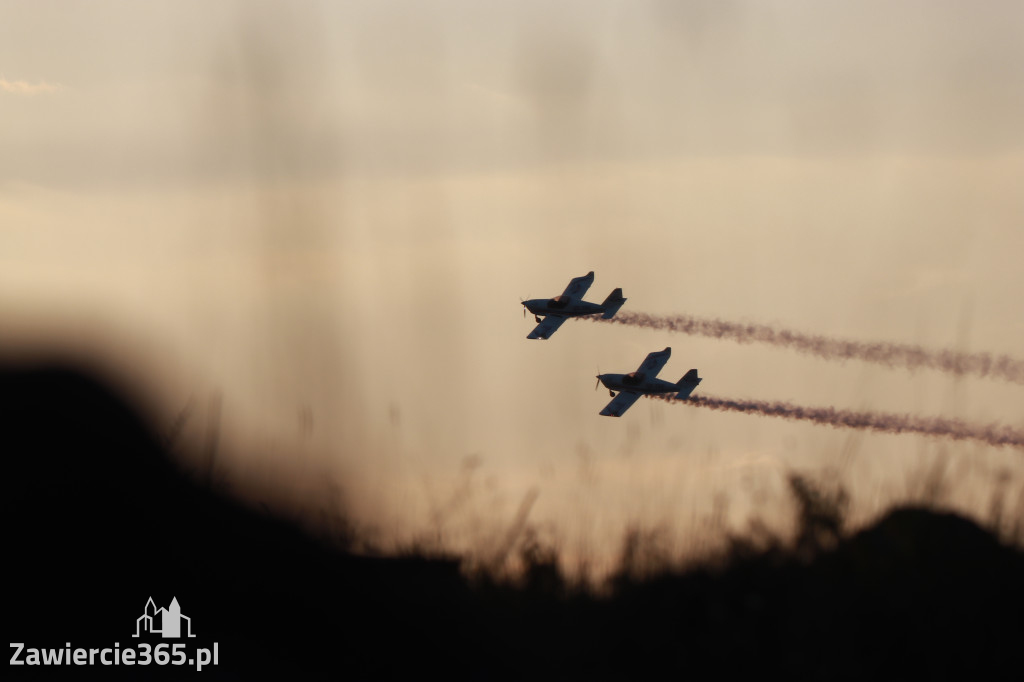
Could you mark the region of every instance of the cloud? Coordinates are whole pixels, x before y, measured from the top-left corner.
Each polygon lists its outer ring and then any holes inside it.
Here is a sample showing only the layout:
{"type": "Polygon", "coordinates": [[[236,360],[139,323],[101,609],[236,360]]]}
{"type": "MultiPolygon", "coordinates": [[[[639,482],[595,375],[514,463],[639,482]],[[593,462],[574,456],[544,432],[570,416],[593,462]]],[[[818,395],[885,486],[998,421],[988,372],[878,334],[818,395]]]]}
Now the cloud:
{"type": "Polygon", "coordinates": [[[48,83],[41,81],[34,84],[19,80],[15,81],[10,81],[3,77],[0,77],[0,90],[10,93],[24,95],[33,96],[39,94],[57,92],[62,86],[48,83]]]}

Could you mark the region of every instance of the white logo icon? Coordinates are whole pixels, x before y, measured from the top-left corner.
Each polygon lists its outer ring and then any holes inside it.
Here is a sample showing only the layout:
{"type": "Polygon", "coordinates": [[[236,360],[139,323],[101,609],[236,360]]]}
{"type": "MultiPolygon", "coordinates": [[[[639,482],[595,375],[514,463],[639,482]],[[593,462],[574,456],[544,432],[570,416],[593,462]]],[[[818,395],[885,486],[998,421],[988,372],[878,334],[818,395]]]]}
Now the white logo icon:
{"type": "Polygon", "coordinates": [[[184,621],[187,637],[196,637],[191,631],[191,619],[182,614],[177,599],[173,598],[169,607],[157,609],[151,596],[147,602],[144,610],[144,614],[137,619],[136,633],[132,636],[137,638],[141,633],[159,633],[165,638],[174,638],[181,637],[182,621],[184,621]]]}

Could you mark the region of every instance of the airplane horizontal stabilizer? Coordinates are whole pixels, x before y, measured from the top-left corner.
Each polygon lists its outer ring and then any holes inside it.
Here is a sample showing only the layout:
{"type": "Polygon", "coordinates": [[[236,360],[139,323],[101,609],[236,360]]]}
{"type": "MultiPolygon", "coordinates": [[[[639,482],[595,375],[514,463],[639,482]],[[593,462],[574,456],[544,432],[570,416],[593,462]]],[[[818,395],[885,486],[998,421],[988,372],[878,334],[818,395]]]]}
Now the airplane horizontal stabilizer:
{"type": "Polygon", "coordinates": [[[623,297],[621,288],[615,288],[609,295],[602,304],[605,309],[602,315],[602,319],[611,319],[618,311],[627,299],[623,297]]]}
{"type": "Polygon", "coordinates": [[[690,369],[680,380],[677,384],[679,391],[674,398],[681,399],[687,399],[697,387],[703,379],[698,376],[698,369],[690,369]]]}

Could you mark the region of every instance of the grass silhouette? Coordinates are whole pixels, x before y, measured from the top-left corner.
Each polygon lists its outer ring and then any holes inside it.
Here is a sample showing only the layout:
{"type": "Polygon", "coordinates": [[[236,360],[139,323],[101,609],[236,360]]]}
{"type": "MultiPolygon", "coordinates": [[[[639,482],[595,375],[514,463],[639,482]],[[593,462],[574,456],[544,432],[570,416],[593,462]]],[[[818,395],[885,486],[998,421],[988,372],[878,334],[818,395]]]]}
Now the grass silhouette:
{"type": "MultiPolygon", "coordinates": [[[[855,534],[846,530],[847,494],[796,474],[788,480],[797,511],[796,542],[784,541],[763,529],[729,539],[719,556],[689,567],[674,565],[657,534],[633,530],[623,539],[621,559],[604,593],[565,578],[555,553],[521,523],[499,552],[515,552],[524,570],[514,581],[484,567],[467,576],[458,558],[413,551],[390,559],[362,556],[312,538],[286,521],[237,505],[178,469],[166,454],[166,441],[154,435],[118,393],[82,369],[58,366],[0,367],[0,444],[9,468],[4,483],[8,576],[5,606],[12,640],[34,647],[130,645],[135,621],[148,597],[163,605],[176,596],[193,624],[199,647],[219,642],[220,665],[203,670],[203,677],[332,679],[409,678],[435,672],[451,679],[599,678],[784,674],[800,678],[859,679],[878,676],[947,679],[1016,677],[1020,674],[1019,647],[1024,638],[1024,552],[967,518],[920,507],[894,509],[855,534]]],[[[181,677],[175,667],[96,668],[9,668],[9,677],[181,677]]]]}

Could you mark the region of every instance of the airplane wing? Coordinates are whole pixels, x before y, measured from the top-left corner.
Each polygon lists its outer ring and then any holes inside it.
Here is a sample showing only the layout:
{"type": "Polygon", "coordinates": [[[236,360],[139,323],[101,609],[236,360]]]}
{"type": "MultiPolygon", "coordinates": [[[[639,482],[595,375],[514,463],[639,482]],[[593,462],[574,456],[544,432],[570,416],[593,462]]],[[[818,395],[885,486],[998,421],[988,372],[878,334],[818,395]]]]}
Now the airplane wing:
{"type": "Polygon", "coordinates": [[[529,339],[548,339],[566,320],[566,318],[552,315],[548,315],[533,329],[527,337],[529,339]]]}
{"type": "Polygon", "coordinates": [[[668,347],[662,351],[649,353],[636,372],[643,373],[651,378],[655,377],[665,365],[670,357],[672,348],[668,347]]]}
{"type": "Polygon", "coordinates": [[[589,289],[594,280],[594,272],[592,271],[585,276],[577,277],[572,279],[562,295],[569,298],[574,302],[580,301],[589,289]]]}
{"type": "Polygon", "coordinates": [[[640,398],[640,394],[624,392],[620,392],[603,408],[600,414],[604,416],[610,416],[619,417],[640,398]]]}

